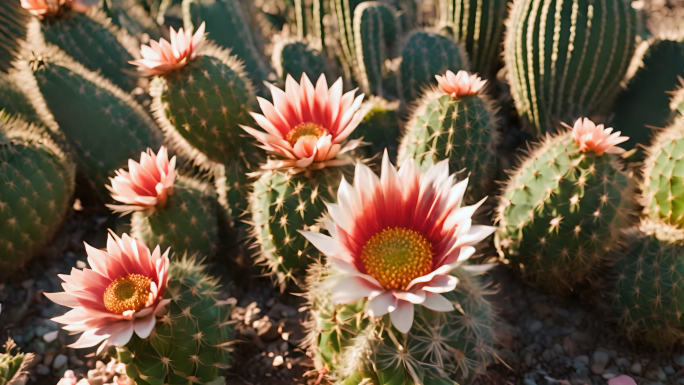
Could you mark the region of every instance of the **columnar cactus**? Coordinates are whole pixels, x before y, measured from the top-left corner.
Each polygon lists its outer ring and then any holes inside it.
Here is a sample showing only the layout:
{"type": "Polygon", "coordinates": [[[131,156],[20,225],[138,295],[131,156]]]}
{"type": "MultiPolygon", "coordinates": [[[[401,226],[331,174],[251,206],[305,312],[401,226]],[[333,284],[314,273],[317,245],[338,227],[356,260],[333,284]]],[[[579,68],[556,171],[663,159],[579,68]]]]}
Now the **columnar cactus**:
{"type": "Polygon", "coordinates": [[[364,117],[355,131],[350,135],[350,139],[361,139],[366,145],[358,148],[356,152],[361,154],[361,158],[367,159],[376,158],[378,161],[383,151],[387,150],[391,159],[396,160],[399,145],[400,127],[399,101],[397,100],[391,102],[379,97],[372,96],[361,105],[360,109],[364,117]]]}
{"type": "Polygon", "coordinates": [[[469,76],[466,71],[461,71],[456,75],[448,70],[445,76],[437,76],[441,88],[430,90],[418,101],[409,121],[399,149],[398,163],[401,164],[410,158],[416,159],[424,169],[445,159],[449,160],[451,173],[460,173],[460,178],[470,177],[469,189],[465,200],[471,204],[484,197],[488,186],[493,179],[496,137],[496,121],[493,103],[479,90],[486,83],[475,75],[469,76]]]}
{"type": "Polygon", "coordinates": [[[673,94],[670,105],[672,111],[674,112],[673,115],[674,116],[684,115],[684,85],[680,85],[677,89],[673,94]]]}
{"type": "Polygon", "coordinates": [[[497,56],[500,52],[500,47],[503,36],[505,18],[507,17],[509,0],[439,0],[441,23],[451,28],[455,41],[463,43],[471,61],[472,69],[486,76],[493,75],[492,71],[496,69],[497,56]]]}
{"type": "Polygon", "coordinates": [[[3,114],[0,118],[0,173],[3,177],[3,182],[0,186],[0,276],[8,274],[20,267],[50,242],[61,226],[69,208],[74,188],[75,165],[50,139],[44,131],[17,118],[10,118],[3,114]]]}
{"type": "Polygon", "coordinates": [[[28,378],[26,368],[30,365],[34,358],[33,353],[22,353],[12,354],[12,352],[17,346],[11,338],[3,346],[6,353],[0,353],[0,385],[23,385],[27,383],[28,378]]]}
{"type": "Polygon", "coordinates": [[[400,95],[406,103],[412,102],[420,97],[429,86],[437,83],[434,77],[447,71],[470,70],[470,64],[467,54],[462,44],[458,44],[443,36],[428,32],[420,31],[413,33],[407,40],[402,51],[402,59],[399,72],[400,95]]]}
{"type": "Polygon", "coordinates": [[[398,27],[392,10],[378,2],[372,1],[366,1],[355,7],[353,25],[355,67],[353,67],[362,91],[366,93],[381,96],[386,94],[383,87],[383,81],[387,73],[385,61],[390,58],[390,46],[397,38],[398,27]]]}
{"type": "Polygon", "coordinates": [[[4,110],[6,114],[15,115],[19,115],[22,119],[32,123],[41,124],[42,122],[33,106],[27,97],[17,84],[17,77],[9,75],[4,73],[0,73],[0,110],[4,110]]]}
{"type": "Polygon", "coordinates": [[[21,7],[20,1],[3,1],[0,5],[0,23],[3,27],[0,30],[0,71],[6,71],[11,67],[11,63],[20,49],[20,44],[19,39],[24,39],[26,36],[26,25],[31,18],[30,13],[21,7]]]}
{"type": "Polygon", "coordinates": [[[284,40],[275,44],[273,54],[272,63],[279,78],[284,81],[288,74],[296,79],[301,78],[302,74],[306,74],[310,78],[316,79],[323,74],[329,75],[326,65],[325,58],[321,52],[299,40],[284,40]]]}
{"type": "Polygon", "coordinates": [[[527,121],[529,130],[534,133],[555,132],[560,122],[574,119],[578,116],[594,114],[608,108],[618,90],[634,52],[636,32],[635,11],[627,0],[610,0],[596,3],[590,0],[567,1],[515,0],[508,22],[504,48],[504,55],[511,92],[519,115],[527,121]]]}
{"type": "Polygon", "coordinates": [[[139,38],[140,42],[146,43],[151,39],[159,39],[163,36],[160,26],[146,10],[143,4],[135,0],[102,0],[101,5],[101,10],[111,19],[112,23],[125,30],[131,35],[139,38]]]}
{"type": "Polygon", "coordinates": [[[325,29],[323,19],[325,12],[324,0],[294,0],[294,15],[296,30],[296,36],[301,40],[305,39],[309,41],[318,49],[322,49],[325,38],[325,29]]]}
{"type": "Polygon", "coordinates": [[[496,239],[496,244],[502,257],[514,267],[520,268],[526,281],[547,291],[565,293],[592,278],[607,256],[607,252],[617,242],[620,228],[629,225],[632,196],[631,176],[622,171],[623,167],[612,153],[619,153],[620,149],[612,146],[626,140],[617,133],[611,135],[611,129],[603,129],[603,125],[596,126],[587,119],[579,119],[572,130],[547,137],[533,149],[511,176],[500,199],[497,214],[499,229],[496,239]]]}
{"type": "Polygon", "coordinates": [[[624,236],[625,243],[618,254],[618,260],[612,270],[615,281],[611,294],[613,299],[612,306],[616,319],[631,340],[659,349],[667,349],[684,340],[684,336],[681,304],[684,299],[684,288],[682,284],[684,277],[684,239],[682,230],[658,220],[643,219],[639,226],[625,231],[624,236]]]}

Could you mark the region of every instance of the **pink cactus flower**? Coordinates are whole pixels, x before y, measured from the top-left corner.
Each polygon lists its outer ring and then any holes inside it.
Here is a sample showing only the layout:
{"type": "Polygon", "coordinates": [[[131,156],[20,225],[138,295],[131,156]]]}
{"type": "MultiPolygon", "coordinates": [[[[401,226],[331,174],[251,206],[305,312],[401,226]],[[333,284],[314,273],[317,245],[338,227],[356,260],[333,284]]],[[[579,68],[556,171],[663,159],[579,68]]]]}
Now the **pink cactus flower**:
{"type": "Polygon", "coordinates": [[[349,140],[343,147],[343,143],[363,119],[363,114],[358,111],[364,95],[354,98],[355,90],[343,94],[342,78],[338,79],[329,89],[324,75],[320,76],[315,87],[304,73],[299,85],[291,76],[287,76],[285,92],[272,86],[273,104],[262,98],[258,98],[263,115],[251,113],[255,120],[266,132],[243,126],[246,131],[260,142],[260,147],[277,156],[277,160],[270,159],[262,169],[289,169],[294,173],[350,163],[350,159],[343,159],[338,156],[360,146],[360,140],[349,140]]]}
{"type": "Polygon", "coordinates": [[[604,128],[604,124],[597,125],[587,118],[581,118],[576,121],[572,130],[573,137],[577,145],[582,152],[586,152],[591,151],[595,152],[598,157],[605,153],[616,154],[622,153],[626,150],[615,146],[620,143],[627,141],[630,138],[621,136],[621,132],[612,133],[613,128],[604,128]]]}
{"type": "Polygon", "coordinates": [[[368,299],[367,312],[372,316],[379,317],[389,313],[394,328],[403,333],[409,332],[413,321],[415,304],[437,311],[449,311],[454,309],[453,304],[440,294],[454,290],[459,280],[449,273],[476,252],[473,246],[494,232],[495,227],[471,225],[471,217],[484,200],[472,206],[461,207],[468,180],[454,184],[454,177],[450,176],[447,161],[440,162],[422,174],[416,161],[412,160],[405,162],[398,172],[390,162],[386,151],[382,161],[381,177],[376,176],[365,164],[357,163],[353,186],[343,179],[338,191],[338,204],[328,204],[329,218],[324,221],[330,236],[311,232],[302,232],[306,238],[328,258],[332,273],[329,279],[332,286],[332,302],[337,303],[351,303],[363,298],[368,299]]]}
{"type": "Polygon", "coordinates": [[[448,70],[444,76],[436,75],[435,76],[442,91],[450,95],[455,98],[476,94],[486,83],[486,81],[482,79],[475,74],[471,75],[466,71],[461,70],[456,74],[448,70]]]}
{"type": "Polygon", "coordinates": [[[184,66],[197,56],[201,48],[205,42],[205,24],[203,23],[194,34],[189,30],[185,31],[181,27],[177,33],[173,28],[170,28],[170,42],[162,38],[159,42],[152,40],[149,46],[145,45],[141,45],[141,51],[142,59],[131,61],[128,63],[138,66],[138,71],[144,76],[163,75],[180,68],[184,66]]]}
{"type": "Polygon", "coordinates": [[[168,158],[168,150],[162,146],[156,155],[149,148],[146,153],[141,153],[140,164],[129,158],[129,172],[122,169],[116,171],[115,178],[110,178],[112,186],[107,186],[111,193],[114,200],[124,203],[124,205],[106,205],[115,212],[127,213],[135,211],[150,211],[164,206],[169,195],[173,195],[173,188],[175,177],[175,169],[176,157],[168,158]]]}
{"type": "Polygon", "coordinates": [[[158,245],[152,253],[142,242],[134,239],[125,234],[120,239],[116,234],[109,232],[106,251],[96,249],[87,244],[85,245],[91,269],[72,269],[71,274],[60,275],[64,292],[44,294],[52,301],[71,308],[65,315],[53,318],[53,321],[64,324],[63,328],[74,333],[82,333],[79,339],[69,347],[78,348],[91,347],[101,343],[100,350],[110,346],[124,346],[130,339],[134,332],[141,338],[147,338],[152,331],[159,315],[170,300],[163,299],[168,279],[168,250],[162,255],[158,245]]]}
{"type": "Polygon", "coordinates": [[[35,16],[44,17],[49,17],[58,15],[64,6],[67,6],[74,11],[83,13],[87,12],[91,7],[77,0],[21,0],[21,6],[35,16]]]}
{"type": "Polygon", "coordinates": [[[621,375],[608,380],[608,385],[637,385],[635,381],[630,377],[626,375],[621,375]]]}

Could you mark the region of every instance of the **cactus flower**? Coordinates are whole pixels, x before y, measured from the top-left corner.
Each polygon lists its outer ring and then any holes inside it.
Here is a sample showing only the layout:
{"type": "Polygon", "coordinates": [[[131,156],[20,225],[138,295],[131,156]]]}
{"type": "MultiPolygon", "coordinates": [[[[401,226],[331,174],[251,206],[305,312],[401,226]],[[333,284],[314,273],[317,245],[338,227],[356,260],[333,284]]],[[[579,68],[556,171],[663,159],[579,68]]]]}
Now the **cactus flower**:
{"type": "Polygon", "coordinates": [[[416,160],[408,159],[397,172],[385,152],[382,162],[381,177],[376,175],[362,163],[357,163],[353,186],[343,179],[338,191],[338,204],[328,204],[329,219],[324,223],[331,236],[310,232],[303,232],[307,239],[327,257],[331,268],[332,302],[346,304],[366,297],[368,315],[379,317],[389,313],[393,326],[402,333],[409,332],[413,321],[415,303],[436,311],[449,311],[454,309],[453,304],[440,294],[454,290],[459,280],[449,273],[475,252],[473,246],[494,232],[495,227],[471,225],[471,217],[484,200],[472,206],[461,207],[468,180],[454,184],[454,177],[449,175],[448,161],[443,161],[433,166],[425,173],[421,173],[416,160]]]}
{"type": "Polygon", "coordinates": [[[122,169],[116,171],[115,178],[110,178],[112,186],[107,186],[111,193],[114,200],[124,203],[124,205],[106,205],[115,212],[127,213],[135,211],[145,211],[164,206],[169,195],[173,195],[173,188],[175,177],[175,170],[176,156],[172,157],[169,162],[167,149],[162,146],[156,155],[149,148],[146,153],[142,153],[140,163],[129,158],[129,172],[122,169]]]}
{"type": "Polygon", "coordinates": [[[120,238],[115,234],[110,232],[106,250],[98,250],[85,243],[90,269],[73,269],[69,275],[60,275],[65,292],[51,293],[44,293],[53,302],[72,308],[65,315],[53,318],[53,321],[64,324],[64,329],[76,333],[83,332],[79,339],[69,347],[78,348],[86,348],[102,343],[100,349],[109,346],[124,346],[130,339],[134,332],[141,338],[147,338],[152,331],[157,320],[157,316],[171,300],[164,298],[168,277],[167,273],[169,264],[168,249],[162,256],[159,246],[152,252],[141,242],[132,238],[125,234],[120,238]]]}
{"type": "Polygon", "coordinates": [[[355,90],[343,94],[342,78],[338,79],[328,90],[325,74],[320,76],[315,87],[304,73],[299,84],[288,74],[285,91],[272,86],[273,104],[262,98],[258,98],[263,115],[252,113],[253,118],[266,132],[243,126],[246,131],[260,142],[260,147],[280,158],[276,160],[271,159],[261,168],[266,169],[283,169],[288,168],[294,173],[350,163],[350,159],[342,159],[338,156],[360,146],[360,140],[349,140],[343,147],[343,143],[363,119],[363,115],[359,110],[364,94],[354,97],[355,90]]]}
{"type": "Polygon", "coordinates": [[[441,90],[455,98],[476,94],[486,83],[486,81],[482,79],[475,74],[469,75],[467,71],[461,70],[456,74],[448,70],[445,75],[441,76],[439,75],[435,75],[441,90]]]}
{"type": "Polygon", "coordinates": [[[85,13],[91,7],[77,0],[21,0],[21,6],[34,15],[41,17],[49,17],[57,15],[60,13],[62,7],[66,6],[75,11],[85,13]]]}
{"type": "Polygon", "coordinates": [[[145,76],[163,75],[184,66],[197,56],[199,51],[205,42],[205,25],[203,22],[193,36],[192,31],[181,28],[177,32],[172,28],[170,28],[170,42],[162,38],[159,42],[151,40],[149,46],[145,45],[141,45],[141,59],[128,62],[138,67],[137,69],[145,76]]]}
{"type": "Polygon", "coordinates": [[[597,125],[587,118],[580,118],[575,123],[572,132],[573,137],[577,145],[582,152],[593,151],[598,157],[605,153],[616,154],[622,153],[626,150],[615,146],[620,143],[627,141],[629,137],[620,136],[621,132],[612,133],[613,128],[606,128],[601,124],[597,125]]]}

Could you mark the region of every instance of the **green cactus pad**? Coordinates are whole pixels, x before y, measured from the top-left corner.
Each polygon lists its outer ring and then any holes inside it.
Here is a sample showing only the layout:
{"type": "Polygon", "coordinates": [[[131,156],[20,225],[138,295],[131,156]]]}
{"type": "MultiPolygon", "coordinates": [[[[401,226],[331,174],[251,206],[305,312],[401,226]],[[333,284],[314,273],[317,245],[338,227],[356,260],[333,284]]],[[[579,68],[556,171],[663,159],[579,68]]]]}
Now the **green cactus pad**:
{"type": "Polygon", "coordinates": [[[320,254],[299,231],[315,231],[318,227],[318,220],[326,210],[325,202],[335,202],[337,190],[344,174],[342,167],[328,167],[314,173],[310,178],[303,173],[293,175],[287,171],[267,171],[253,184],[253,192],[249,199],[249,210],[251,214],[252,234],[257,249],[256,256],[259,262],[264,264],[282,288],[290,281],[297,281],[303,274],[305,270],[320,254]]]}
{"type": "Polygon", "coordinates": [[[493,307],[486,298],[490,291],[480,278],[461,268],[451,273],[460,279],[455,291],[443,295],[459,309],[449,312],[436,312],[415,304],[415,319],[410,331],[404,335],[387,326],[388,314],[382,320],[371,320],[364,312],[365,300],[349,305],[333,305],[330,301],[329,285],[322,284],[321,277],[327,274],[320,265],[315,265],[310,272],[309,280],[313,284],[307,294],[311,312],[309,328],[311,344],[310,348],[317,369],[327,372],[330,380],[336,384],[354,384],[365,383],[377,385],[422,384],[452,384],[456,381],[467,383],[478,374],[482,373],[495,356],[494,341],[494,329],[496,321],[493,307]]]}
{"type": "Polygon", "coordinates": [[[42,123],[35,109],[24,93],[17,84],[15,77],[4,73],[0,73],[0,110],[4,110],[8,114],[21,116],[21,118],[29,122],[38,124],[42,123]]]}
{"type": "Polygon", "coordinates": [[[0,173],[4,181],[0,186],[0,276],[4,276],[19,268],[50,242],[59,229],[66,215],[74,189],[75,166],[41,129],[15,118],[11,119],[4,115],[0,115],[0,173]]]}
{"type": "Polygon", "coordinates": [[[504,49],[504,56],[511,92],[519,115],[526,120],[528,131],[535,134],[556,131],[560,122],[594,114],[609,108],[627,71],[629,63],[633,55],[637,30],[634,10],[627,0],[609,0],[598,2],[590,0],[565,1],[561,0],[515,0],[508,20],[504,49]]]}
{"type": "Polygon", "coordinates": [[[428,32],[420,31],[412,34],[408,39],[402,50],[402,59],[399,72],[400,91],[404,102],[408,103],[418,99],[429,86],[438,84],[434,76],[444,74],[448,69],[455,73],[459,70],[469,70],[470,66],[467,54],[462,44],[458,44],[443,36],[428,32]]]}
{"type": "Polygon", "coordinates": [[[20,1],[2,1],[0,4],[0,72],[5,72],[12,67],[11,63],[20,49],[20,43],[17,39],[26,39],[26,24],[31,20],[32,15],[21,7],[20,1]]]}
{"type": "Polygon", "coordinates": [[[645,215],[655,219],[661,218],[668,223],[684,229],[684,192],[682,188],[684,181],[684,172],[682,168],[684,164],[684,117],[679,117],[673,124],[656,136],[651,145],[646,150],[647,157],[644,162],[643,173],[643,185],[641,189],[641,203],[644,207],[645,215]]]}
{"type": "Polygon", "coordinates": [[[237,161],[247,164],[253,161],[257,148],[251,145],[239,124],[251,126],[253,121],[249,113],[254,99],[251,83],[242,71],[242,67],[234,56],[229,56],[227,51],[211,46],[203,48],[202,54],[180,69],[161,77],[156,77],[152,82],[150,92],[153,98],[152,110],[169,141],[176,146],[178,150],[204,168],[211,168],[214,163],[228,164],[237,161]]]}
{"type": "Polygon", "coordinates": [[[174,185],[174,191],[163,208],[157,209],[149,215],[143,212],[135,212],[131,218],[131,235],[145,243],[148,247],[153,248],[159,245],[163,251],[169,248],[178,255],[186,254],[191,255],[212,256],[218,247],[217,217],[216,198],[210,186],[205,185],[198,181],[179,176],[174,185]]]}
{"type": "Polygon", "coordinates": [[[109,193],[105,187],[114,171],[125,166],[129,159],[135,159],[148,148],[159,148],[162,143],[162,133],[141,106],[136,103],[130,96],[101,76],[88,70],[73,60],[55,46],[48,45],[39,52],[41,59],[24,60],[18,63],[21,72],[19,80],[26,83],[32,102],[39,113],[46,114],[57,123],[50,127],[56,137],[63,133],[76,156],[80,172],[85,173],[103,197],[109,197],[109,193]]]}
{"type": "Polygon", "coordinates": [[[418,102],[417,107],[408,123],[399,148],[398,165],[411,158],[416,158],[425,170],[440,161],[448,158],[451,173],[459,173],[459,179],[470,177],[466,199],[467,203],[474,203],[485,197],[495,174],[496,120],[492,103],[485,95],[479,94],[456,98],[437,90],[429,92],[418,102]]]}
{"type": "Polygon", "coordinates": [[[598,156],[593,152],[581,152],[573,139],[570,130],[552,137],[548,137],[535,147],[512,175],[503,192],[497,211],[498,230],[495,241],[501,255],[512,266],[521,270],[525,279],[532,284],[546,291],[565,293],[592,279],[607,257],[607,251],[614,246],[619,236],[619,229],[629,225],[631,218],[631,202],[633,198],[632,176],[622,171],[622,166],[613,154],[598,156]]]}
{"type": "Polygon", "coordinates": [[[684,299],[684,242],[681,230],[673,228],[669,225],[656,221],[644,220],[639,227],[627,230],[624,235],[625,245],[619,253],[618,260],[613,268],[614,284],[612,295],[613,301],[612,306],[615,317],[630,339],[660,350],[665,350],[684,340],[684,321],[681,316],[684,299]]]}
{"type": "Polygon", "coordinates": [[[275,45],[272,62],[280,79],[284,81],[289,73],[295,79],[300,79],[304,72],[309,78],[315,80],[319,78],[322,73],[328,75],[325,58],[322,53],[308,45],[300,41],[284,41],[275,45]]]}
{"type": "Polygon", "coordinates": [[[353,29],[355,55],[356,61],[355,72],[363,93],[381,96],[386,94],[383,87],[383,81],[387,74],[385,61],[390,58],[390,44],[397,40],[398,30],[393,12],[387,6],[375,1],[366,1],[356,7],[354,12],[353,29]]]}
{"type": "Polygon", "coordinates": [[[362,121],[349,137],[350,140],[359,139],[368,144],[354,150],[362,158],[367,159],[374,158],[379,162],[384,150],[387,149],[390,160],[394,165],[397,155],[397,150],[399,146],[400,128],[399,101],[390,102],[378,97],[372,96],[361,105],[360,110],[365,112],[364,117],[362,121]]]}
{"type": "Polygon", "coordinates": [[[138,76],[135,70],[127,63],[138,56],[139,48],[137,41],[126,32],[114,26],[104,13],[92,11],[87,14],[70,11],[58,18],[41,20],[34,17],[28,27],[28,39],[34,44],[48,43],[58,46],[74,59],[92,71],[97,71],[122,89],[128,92],[135,88],[138,76]]]}
{"type": "Polygon", "coordinates": [[[206,267],[200,264],[196,260],[184,258],[171,263],[165,298],[172,299],[162,319],[158,321],[150,336],[144,340],[134,335],[126,346],[110,353],[126,365],[126,373],[139,385],[153,385],[222,384],[225,382],[220,372],[231,364],[229,345],[233,342],[234,334],[230,317],[232,307],[231,302],[218,300],[219,291],[218,280],[205,274],[206,267]]]}
{"type": "Polygon", "coordinates": [[[13,355],[12,352],[16,346],[12,338],[5,343],[4,347],[6,351],[5,353],[0,353],[0,385],[22,385],[26,384],[28,379],[26,369],[32,362],[34,358],[34,354],[30,353],[18,353],[13,355]]]}
{"type": "Polygon", "coordinates": [[[504,21],[508,14],[509,0],[439,0],[442,24],[451,27],[455,41],[463,43],[471,61],[472,70],[489,77],[497,67],[497,62],[504,30],[504,21]]]}
{"type": "Polygon", "coordinates": [[[626,89],[617,99],[615,104],[613,126],[631,139],[624,146],[633,147],[638,144],[647,145],[652,137],[652,128],[659,129],[666,127],[672,115],[670,105],[672,93],[680,83],[680,79],[684,74],[684,42],[660,41],[651,44],[646,51],[645,55],[639,63],[635,74],[628,84],[626,89]]]}

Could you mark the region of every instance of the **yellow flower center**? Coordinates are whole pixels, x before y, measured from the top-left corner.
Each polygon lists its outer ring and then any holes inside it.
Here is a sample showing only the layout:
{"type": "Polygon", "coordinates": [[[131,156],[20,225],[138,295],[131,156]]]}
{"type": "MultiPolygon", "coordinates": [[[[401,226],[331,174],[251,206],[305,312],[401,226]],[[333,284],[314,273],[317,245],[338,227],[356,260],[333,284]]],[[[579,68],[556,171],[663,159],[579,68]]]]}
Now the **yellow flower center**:
{"type": "Polygon", "coordinates": [[[300,138],[310,137],[317,139],[323,136],[328,135],[328,130],[322,126],[318,124],[310,122],[304,122],[296,126],[287,134],[286,139],[293,147],[300,138]]]}
{"type": "Polygon", "coordinates": [[[392,289],[405,290],[411,281],[416,278],[430,273],[432,268],[432,245],[427,239],[415,231],[400,227],[394,227],[385,229],[371,237],[364,246],[361,253],[361,258],[368,274],[376,279],[385,289],[392,289]]]}
{"type": "Polygon", "coordinates": [[[151,289],[151,285],[152,279],[148,277],[138,274],[128,274],[130,275],[120,277],[113,281],[106,289],[103,297],[105,308],[113,313],[122,314],[127,311],[133,310],[136,311],[143,309],[148,300],[151,289]]]}

